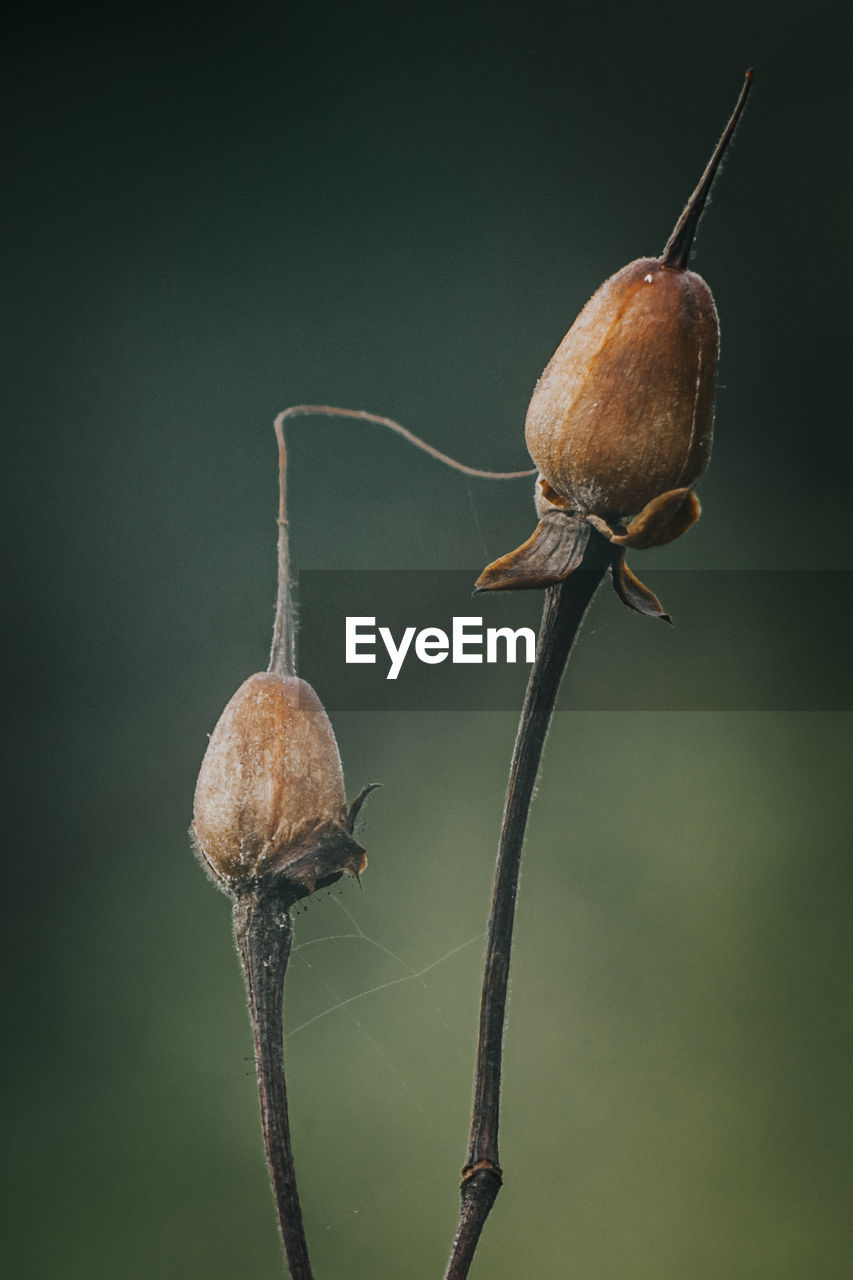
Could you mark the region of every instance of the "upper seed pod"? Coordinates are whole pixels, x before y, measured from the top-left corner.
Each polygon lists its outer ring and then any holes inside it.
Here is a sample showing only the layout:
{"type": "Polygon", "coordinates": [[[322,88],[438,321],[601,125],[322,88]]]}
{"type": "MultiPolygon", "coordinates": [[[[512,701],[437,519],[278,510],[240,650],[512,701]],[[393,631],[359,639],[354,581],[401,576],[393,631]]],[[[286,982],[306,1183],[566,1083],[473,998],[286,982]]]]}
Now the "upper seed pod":
{"type": "Polygon", "coordinates": [[[530,453],[549,485],[576,511],[616,519],[639,512],[659,494],[694,483],[705,468],[710,452],[718,345],[717,315],[710,289],[699,276],[655,259],[638,259],[611,277],[585,306],[539,380],[528,408],[525,436],[530,453]]]}
{"type": "MultiPolygon", "coordinates": [[[[710,457],[719,338],[716,308],[708,285],[687,267],[690,249],[712,182],[746,101],[753,76],[749,71],[733,114],[661,257],[637,259],[608,279],[585,306],[538,381],[528,409],[525,432],[530,453],[540,472],[536,490],[540,524],[527,543],[486,568],[477,583],[479,589],[543,586],[563,579],[580,564],[592,527],[620,548],[658,546],[680,535],[698,518],[701,507],[692,489],[710,457]]],[[[640,611],[664,616],[658,601],[626,569],[622,550],[613,563],[614,581],[622,598],[640,611]]]]}

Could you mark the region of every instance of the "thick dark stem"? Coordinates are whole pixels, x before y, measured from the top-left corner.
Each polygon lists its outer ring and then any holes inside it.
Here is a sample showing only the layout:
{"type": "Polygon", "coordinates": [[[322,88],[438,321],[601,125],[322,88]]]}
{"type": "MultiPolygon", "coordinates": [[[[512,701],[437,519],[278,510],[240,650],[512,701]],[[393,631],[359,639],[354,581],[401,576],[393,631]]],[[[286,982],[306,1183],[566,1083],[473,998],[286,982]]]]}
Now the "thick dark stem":
{"type": "Polygon", "coordinates": [[[753,81],[753,70],[747,70],[744,83],[734,110],[697,186],[684,209],[664,249],[661,259],[662,265],[680,270],[686,269],[697,227],[719,166],[727,149],[744,108],[753,81]]]}
{"type": "Polygon", "coordinates": [[[282,1006],[284,980],[292,939],[292,923],[285,904],[279,894],[260,887],[237,899],[234,906],[235,937],[245,976],[253,1035],[262,1122],[269,1173],[275,1197],[289,1273],[293,1280],[313,1280],[299,1202],[291,1147],[283,1057],[282,1006]]]}
{"type": "Polygon", "coordinates": [[[565,665],[585,613],[614,553],[605,540],[593,535],[581,568],[560,584],[547,588],[537,655],[528,684],[513,753],[496,868],[482,994],[471,1135],[461,1190],[462,1203],[459,1226],[444,1280],[464,1280],[470,1268],[479,1237],[502,1183],[498,1144],[502,1049],[514,916],[522,846],[541,755],[565,665]]]}

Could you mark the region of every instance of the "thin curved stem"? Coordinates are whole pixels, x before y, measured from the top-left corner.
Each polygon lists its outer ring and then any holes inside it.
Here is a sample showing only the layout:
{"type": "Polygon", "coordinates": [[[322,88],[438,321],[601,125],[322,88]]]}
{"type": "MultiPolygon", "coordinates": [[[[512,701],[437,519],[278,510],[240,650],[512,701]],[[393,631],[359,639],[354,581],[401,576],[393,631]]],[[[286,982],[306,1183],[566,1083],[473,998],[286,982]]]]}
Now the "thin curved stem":
{"type": "Polygon", "coordinates": [[[384,426],[430,456],[457,471],[476,478],[503,480],[532,476],[538,473],[536,469],[502,472],[478,469],[463,464],[437,449],[391,418],[364,411],[325,405],[298,405],[287,408],[278,415],[275,421],[277,434],[286,419],[298,416],[316,415],[349,418],[384,426]]]}
{"type": "Polygon", "coordinates": [[[289,531],[287,515],[286,488],[287,459],[283,428],[283,415],[279,415],[274,424],[278,445],[279,506],[277,519],[278,531],[277,594],[272,643],[268,671],[281,676],[295,675],[295,630],[292,598],[289,551],[289,531]]]}
{"type": "Polygon", "coordinates": [[[351,418],[384,426],[430,456],[462,474],[482,479],[505,480],[536,475],[536,469],[507,472],[498,472],[473,468],[459,462],[434,447],[392,419],[365,411],[326,405],[296,405],[281,411],[275,418],[274,425],[278,446],[279,467],[278,552],[277,597],[273,633],[268,671],[283,677],[296,674],[295,655],[295,627],[292,597],[286,493],[287,459],[284,432],[284,421],[294,417],[316,415],[351,418]]]}
{"type": "Polygon", "coordinates": [[[522,847],[541,755],[565,666],[587,609],[614,553],[603,539],[593,538],[581,567],[564,581],[546,590],[537,656],[528,683],[511,763],[495,876],[481,1002],[472,1123],[468,1153],[462,1173],[460,1221],[444,1280],[463,1280],[468,1274],[482,1229],[503,1182],[498,1147],[503,1038],[516,899],[522,847]]]}
{"type": "Polygon", "coordinates": [[[289,1274],[293,1280],[313,1280],[297,1188],[290,1134],[283,1055],[283,1020],[282,1005],[285,974],[292,941],[292,922],[285,903],[277,893],[258,886],[237,899],[234,906],[234,931],[245,977],[254,1045],[262,1124],[268,1167],[276,1203],[289,1274]]]}

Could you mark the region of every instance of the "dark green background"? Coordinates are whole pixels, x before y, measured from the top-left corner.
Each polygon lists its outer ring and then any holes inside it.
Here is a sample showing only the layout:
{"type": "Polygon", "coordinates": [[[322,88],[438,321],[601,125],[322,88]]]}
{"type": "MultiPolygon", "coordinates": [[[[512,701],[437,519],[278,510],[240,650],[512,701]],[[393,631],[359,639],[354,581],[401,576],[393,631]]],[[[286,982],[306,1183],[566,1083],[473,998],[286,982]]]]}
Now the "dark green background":
{"type": "MultiPolygon", "coordinates": [[[[705,515],[684,540],[634,560],[653,587],[656,568],[820,570],[839,610],[849,504],[849,74],[840,5],[446,6],[246,5],[25,12],[4,42],[6,487],[6,806],[4,1264],[18,1280],[221,1280],[282,1274],[259,1136],[248,1031],[225,901],[202,878],[185,835],[206,734],[239,681],[266,663],[274,588],[275,412],[291,402],[324,401],[387,413],[468,463],[493,469],[526,466],[521,427],[532,384],[587,296],[628,259],[660,251],[752,63],[756,90],[698,239],[695,264],[714,288],[723,334],[714,460],[700,488],[705,515]]],[[[838,713],[565,713],[552,731],[526,851],[508,1027],[502,1156],[507,1181],[482,1244],[474,1274],[614,1280],[846,1280],[851,1267],[849,717],[838,713]]],[[[368,936],[307,944],[294,958],[286,1003],[291,1029],[343,999],[432,966],[424,975],[363,997],[294,1035],[288,1045],[297,1158],[318,1278],[439,1277],[453,1231],[467,1126],[483,931],[514,720],[512,713],[383,713],[335,717],[350,792],[381,779],[366,816],[369,873],[313,903],[298,920],[298,943],[362,931],[368,936]]],[[[291,429],[294,557],[301,568],[453,568],[480,564],[516,545],[533,527],[528,485],[467,482],[374,428],[309,419],[291,429]]],[[[777,671],[791,650],[774,630],[739,637],[777,671]]],[[[622,669],[659,637],[637,616],[618,661],[622,669]]],[[[596,600],[590,630],[621,607],[609,591],[596,600]]]]}

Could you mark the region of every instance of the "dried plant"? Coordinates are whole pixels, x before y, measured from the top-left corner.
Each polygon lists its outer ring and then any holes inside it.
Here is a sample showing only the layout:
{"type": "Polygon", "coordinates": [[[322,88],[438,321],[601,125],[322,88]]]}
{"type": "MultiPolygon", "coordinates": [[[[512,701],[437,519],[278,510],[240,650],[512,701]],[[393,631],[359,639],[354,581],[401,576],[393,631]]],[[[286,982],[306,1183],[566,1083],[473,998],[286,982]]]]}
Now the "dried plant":
{"type": "Polygon", "coordinates": [[[608,568],[622,601],[642,613],[667,618],[656,597],[631,574],[624,562],[626,546],[647,547],[671,541],[698,518],[699,504],[692,490],[709,457],[718,341],[717,315],[708,285],[686,267],[695,231],[714,177],[746,102],[753,78],[749,71],[734,112],[660,259],[639,259],[605,282],[579,315],[537,384],[526,418],[527,443],[541,474],[535,483],[540,525],[524,545],[486,568],[478,580],[478,590],[547,587],[536,658],[527,687],[512,759],[497,860],[482,993],[471,1136],[462,1177],[460,1222],[444,1280],[467,1277],[481,1231],[502,1184],[498,1145],[502,1046],[516,897],[524,833],[542,751],[562,675],[588,605],[608,568]]]}
{"type": "Polygon", "coordinates": [[[484,569],[476,590],[546,589],[537,654],[526,692],[511,764],[495,877],[481,1003],[472,1128],[462,1179],[460,1220],[444,1280],[463,1280],[470,1268],[483,1227],[503,1181],[498,1149],[503,1034],[520,858],[540,757],[566,663],[590,601],[608,570],[620,599],[641,613],[669,620],[658,600],[626,567],[626,549],[663,545],[686,531],[700,514],[694,487],[709,459],[718,345],[717,315],[710,289],[687,265],[698,221],[751,87],[750,71],[726,129],[660,258],[635,260],[604,283],[576,319],[536,386],[527,415],[526,437],[535,470],[500,473],[465,466],[427,444],[388,417],[329,406],[300,405],[284,411],[274,422],[279,447],[278,592],[269,669],[248,678],[231,698],[212,734],[196,786],[192,832],[200,858],[214,880],[233,900],[234,929],[248,993],[267,1157],[289,1272],[294,1280],[311,1280],[312,1273],[301,1215],[290,1141],[282,1043],[282,993],[292,938],[292,904],[348,873],[358,878],[367,862],[354,835],[355,820],[372,783],[347,808],[340,757],[331,724],[314,690],[296,675],[287,514],[284,422],[302,414],[327,414],[383,425],[442,462],[470,476],[503,479],[534,475],[538,527],[524,544],[484,569]]]}
{"type": "Polygon", "coordinates": [[[311,1280],[312,1274],[299,1201],[291,1143],[283,1053],[283,990],[293,933],[291,909],[296,902],[337,881],[346,872],[358,878],[366,865],[366,852],[354,838],[355,823],[364,800],[378,784],[367,784],[347,809],[340,756],[331,723],[314,689],[296,675],[295,645],[286,496],[287,466],[284,426],[286,419],[311,414],[345,417],[380,424],[448,466],[476,478],[507,479],[532,475],[531,471],[500,473],[470,468],[440,452],[391,419],[357,410],[303,405],[284,410],[274,421],[279,453],[278,587],[269,670],[249,676],[230,699],[212,732],[196,784],[191,835],[200,860],[215,884],[232,898],[234,933],[246,983],[267,1160],[288,1268],[293,1280],[311,1280]]]}

